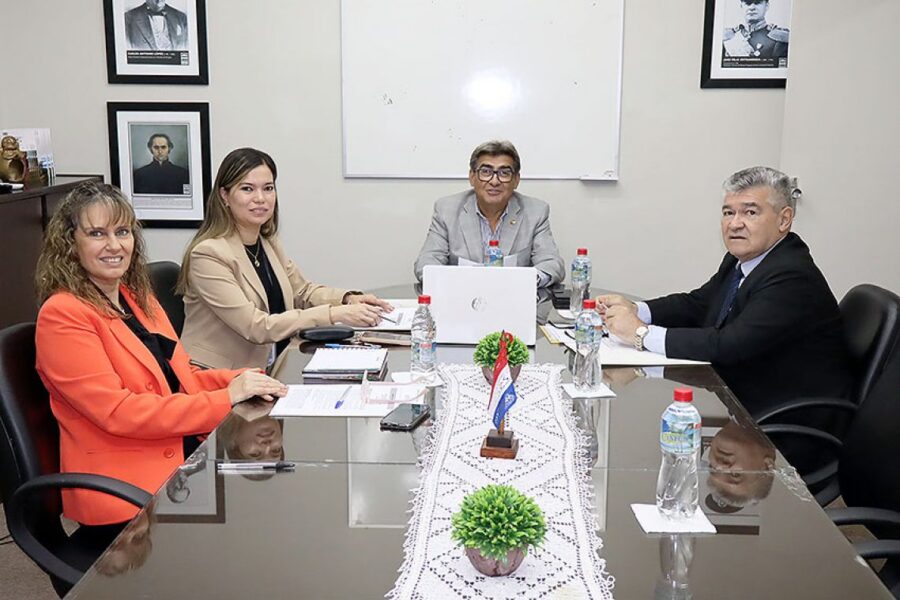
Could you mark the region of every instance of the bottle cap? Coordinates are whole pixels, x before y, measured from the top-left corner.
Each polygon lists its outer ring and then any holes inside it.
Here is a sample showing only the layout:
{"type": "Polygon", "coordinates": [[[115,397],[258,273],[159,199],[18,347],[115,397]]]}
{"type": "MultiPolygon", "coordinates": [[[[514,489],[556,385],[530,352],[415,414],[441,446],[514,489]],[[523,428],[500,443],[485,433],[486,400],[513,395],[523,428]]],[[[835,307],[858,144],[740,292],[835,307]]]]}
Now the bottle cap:
{"type": "Polygon", "coordinates": [[[674,400],[678,402],[691,402],[693,397],[693,392],[691,388],[676,388],[674,391],[674,400]]]}
{"type": "Polygon", "coordinates": [[[426,295],[422,294],[424,295],[419,295],[418,300],[418,304],[423,304],[430,305],[431,301],[431,299],[430,295],[426,295]]]}
{"type": "Polygon", "coordinates": [[[586,256],[588,253],[588,249],[586,248],[578,248],[577,251],[577,255],[580,256],[586,256]]]}
{"type": "Polygon", "coordinates": [[[499,240],[493,239],[489,241],[489,246],[492,247],[499,246],[499,240]]]}
{"type": "Polygon", "coordinates": [[[595,310],[596,308],[596,300],[594,299],[585,299],[583,302],[583,309],[591,310],[595,310]]]}

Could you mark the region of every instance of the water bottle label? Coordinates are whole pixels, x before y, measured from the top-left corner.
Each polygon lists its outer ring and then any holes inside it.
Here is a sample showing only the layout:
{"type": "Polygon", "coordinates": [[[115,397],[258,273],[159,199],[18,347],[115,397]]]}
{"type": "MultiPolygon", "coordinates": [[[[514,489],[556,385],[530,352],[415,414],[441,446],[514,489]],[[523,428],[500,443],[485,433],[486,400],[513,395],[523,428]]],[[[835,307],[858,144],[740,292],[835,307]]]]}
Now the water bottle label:
{"type": "Polygon", "coordinates": [[[663,451],[674,454],[691,454],[700,449],[701,439],[701,424],[692,422],[672,423],[663,418],[661,422],[660,444],[663,451]]]}
{"type": "Polygon", "coordinates": [[[425,365],[434,363],[434,343],[430,342],[419,342],[412,347],[412,359],[413,364],[423,364],[425,365]]]}
{"type": "Polygon", "coordinates": [[[585,282],[589,279],[590,275],[589,268],[585,265],[578,266],[572,266],[572,282],[585,282]]]}

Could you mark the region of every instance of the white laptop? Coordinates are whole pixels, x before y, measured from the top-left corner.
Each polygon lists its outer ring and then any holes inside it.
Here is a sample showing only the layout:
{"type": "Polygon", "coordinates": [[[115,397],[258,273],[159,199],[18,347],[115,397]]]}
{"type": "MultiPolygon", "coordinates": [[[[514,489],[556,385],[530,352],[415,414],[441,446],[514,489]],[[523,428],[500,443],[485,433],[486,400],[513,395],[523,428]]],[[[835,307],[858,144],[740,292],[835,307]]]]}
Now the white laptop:
{"type": "Polygon", "coordinates": [[[536,336],[536,290],[537,270],[533,267],[429,266],[423,268],[423,293],[431,296],[431,310],[436,323],[436,341],[440,344],[476,344],[485,334],[506,329],[528,345],[534,345],[536,336]]]}

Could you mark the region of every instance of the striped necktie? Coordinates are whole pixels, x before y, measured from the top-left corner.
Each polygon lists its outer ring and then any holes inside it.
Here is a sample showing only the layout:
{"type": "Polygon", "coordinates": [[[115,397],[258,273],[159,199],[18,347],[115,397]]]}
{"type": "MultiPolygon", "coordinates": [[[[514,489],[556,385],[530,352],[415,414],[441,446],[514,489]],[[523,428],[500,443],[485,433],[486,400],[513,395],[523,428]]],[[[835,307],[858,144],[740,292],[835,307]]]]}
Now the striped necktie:
{"type": "Polygon", "coordinates": [[[732,307],[738,291],[741,281],[744,276],[739,264],[730,277],[727,283],[727,291],[721,308],[715,324],[716,329],[721,327],[732,307]]]}

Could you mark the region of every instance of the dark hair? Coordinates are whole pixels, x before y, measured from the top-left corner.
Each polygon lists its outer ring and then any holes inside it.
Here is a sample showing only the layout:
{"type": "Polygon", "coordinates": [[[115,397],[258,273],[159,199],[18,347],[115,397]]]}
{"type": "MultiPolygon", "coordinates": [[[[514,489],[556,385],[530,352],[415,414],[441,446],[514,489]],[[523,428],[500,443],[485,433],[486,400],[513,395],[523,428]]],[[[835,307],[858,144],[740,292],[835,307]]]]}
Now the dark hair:
{"type": "MultiPolygon", "coordinates": [[[[220,195],[221,190],[230,190],[237,185],[254,169],[260,166],[267,166],[273,175],[273,181],[277,179],[277,168],[274,161],[268,153],[252,148],[240,148],[230,152],[223,160],[218,170],[214,184],[207,199],[204,219],[185,252],[177,286],[178,293],[185,294],[189,285],[188,277],[191,251],[202,241],[228,236],[237,229],[232,213],[225,205],[220,195]]],[[[267,239],[277,234],[278,224],[278,204],[277,197],[272,217],[261,227],[260,234],[267,239]]]]}
{"type": "Polygon", "coordinates": [[[148,149],[152,149],[152,143],[153,139],[160,137],[164,138],[167,142],[170,149],[174,148],[174,144],[172,143],[171,138],[167,134],[161,133],[155,133],[148,138],[147,147],[148,149]]]}
{"type": "Polygon", "coordinates": [[[515,147],[511,142],[504,140],[492,140],[481,144],[475,148],[470,157],[469,167],[471,171],[475,171],[479,158],[485,155],[494,156],[507,155],[513,159],[513,169],[515,173],[519,173],[521,168],[521,164],[519,155],[515,147]]]}

